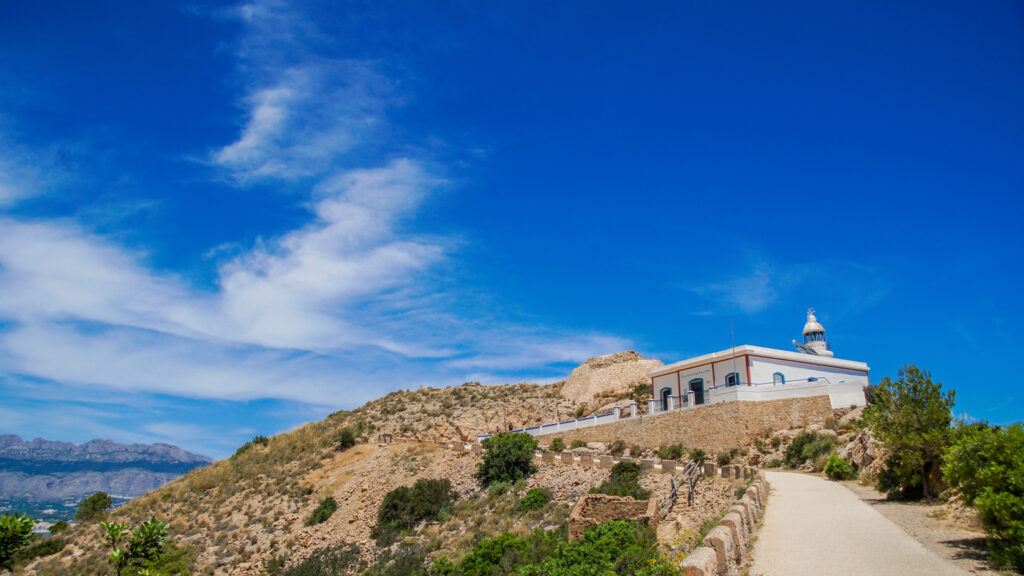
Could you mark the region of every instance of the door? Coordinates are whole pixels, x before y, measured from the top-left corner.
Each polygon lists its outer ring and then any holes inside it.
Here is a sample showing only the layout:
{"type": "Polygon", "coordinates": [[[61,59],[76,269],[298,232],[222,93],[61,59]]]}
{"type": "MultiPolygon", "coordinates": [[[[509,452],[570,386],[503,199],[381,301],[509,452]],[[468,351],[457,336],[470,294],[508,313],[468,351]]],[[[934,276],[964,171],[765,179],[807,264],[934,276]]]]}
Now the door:
{"type": "Polygon", "coordinates": [[[704,384],[703,379],[697,379],[689,381],[689,390],[694,393],[694,404],[699,405],[704,403],[704,384]]]}
{"type": "Polygon", "coordinates": [[[661,411],[667,411],[669,408],[669,397],[672,392],[670,388],[663,388],[660,393],[660,399],[661,411]]]}

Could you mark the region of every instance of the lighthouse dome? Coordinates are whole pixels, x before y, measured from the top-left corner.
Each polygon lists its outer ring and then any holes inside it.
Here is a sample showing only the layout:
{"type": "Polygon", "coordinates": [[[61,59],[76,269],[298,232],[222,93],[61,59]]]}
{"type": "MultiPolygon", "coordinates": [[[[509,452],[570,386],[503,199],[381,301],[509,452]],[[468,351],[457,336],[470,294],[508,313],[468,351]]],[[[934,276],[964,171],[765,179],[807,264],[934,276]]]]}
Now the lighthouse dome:
{"type": "Polygon", "coordinates": [[[826,330],[818,321],[812,310],[808,312],[808,313],[806,322],[802,332],[805,335],[812,333],[822,333],[826,330]]]}

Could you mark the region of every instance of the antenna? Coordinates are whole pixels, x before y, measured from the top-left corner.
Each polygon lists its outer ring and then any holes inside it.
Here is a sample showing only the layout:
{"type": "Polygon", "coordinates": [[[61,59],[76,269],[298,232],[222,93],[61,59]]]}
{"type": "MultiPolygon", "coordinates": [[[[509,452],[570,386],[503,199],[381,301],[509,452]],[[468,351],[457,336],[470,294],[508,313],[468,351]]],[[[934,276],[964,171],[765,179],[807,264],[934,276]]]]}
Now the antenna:
{"type": "MultiPolygon", "coordinates": [[[[736,363],[735,344],[734,329],[733,318],[730,318],[730,327],[732,350],[732,363],[733,373],[737,373],[737,384],[739,380],[738,372],[736,370],[736,363]]],[[[726,384],[728,387],[728,382],[726,384]]]]}

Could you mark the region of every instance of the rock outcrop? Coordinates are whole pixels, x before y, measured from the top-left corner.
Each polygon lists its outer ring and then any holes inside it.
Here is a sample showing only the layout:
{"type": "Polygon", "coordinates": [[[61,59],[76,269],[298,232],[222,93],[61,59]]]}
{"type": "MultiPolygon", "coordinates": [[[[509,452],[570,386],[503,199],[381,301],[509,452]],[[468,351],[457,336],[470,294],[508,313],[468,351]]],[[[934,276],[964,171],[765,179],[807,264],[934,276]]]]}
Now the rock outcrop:
{"type": "Polygon", "coordinates": [[[593,402],[594,398],[603,396],[610,397],[627,394],[638,384],[649,382],[648,373],[653,369],[664,365],[658,360],[645,358],[631,350],[589,359],[573,371],[561,389],[562,396],[576,404],[593,402]]]}

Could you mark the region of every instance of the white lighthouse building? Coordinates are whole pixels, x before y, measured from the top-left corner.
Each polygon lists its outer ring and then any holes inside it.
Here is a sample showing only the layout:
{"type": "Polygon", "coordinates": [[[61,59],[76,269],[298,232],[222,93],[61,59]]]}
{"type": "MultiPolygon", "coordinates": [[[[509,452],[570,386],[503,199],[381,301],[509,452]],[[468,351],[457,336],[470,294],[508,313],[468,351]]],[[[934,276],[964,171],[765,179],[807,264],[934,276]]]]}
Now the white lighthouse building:
{"type": "Polygon", "coordinates": [[[863,362],[835,358],[825,334],[825,329],[815,316],[813,309],[809,309],[802,334],[803,342],[792,341],[798,351],[792,351],[749,345],[744,345],[662,366],[650,372],[652,388],[651,410],[657,412],[729,401],[765,401],[777,399],[829,395],[833,408],[866,405],[863,387],[869,386],[869,366],[863,362]]]}

